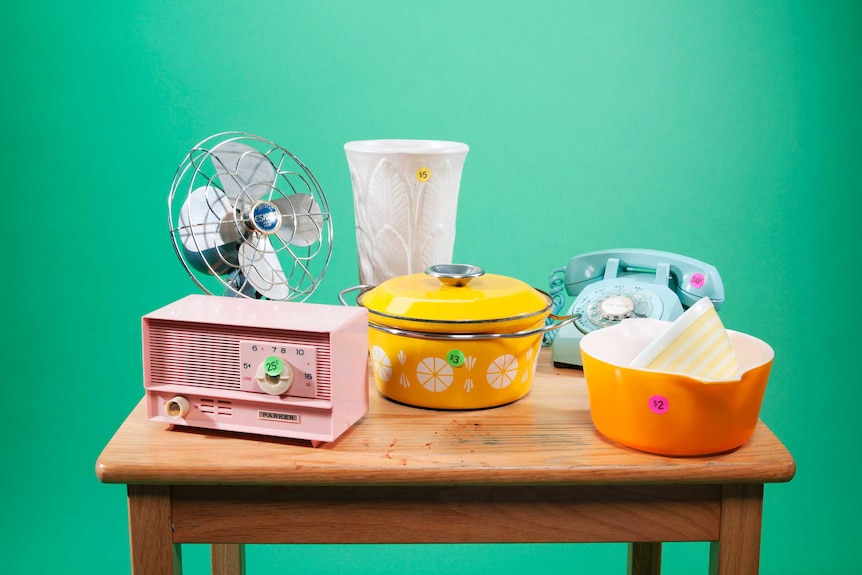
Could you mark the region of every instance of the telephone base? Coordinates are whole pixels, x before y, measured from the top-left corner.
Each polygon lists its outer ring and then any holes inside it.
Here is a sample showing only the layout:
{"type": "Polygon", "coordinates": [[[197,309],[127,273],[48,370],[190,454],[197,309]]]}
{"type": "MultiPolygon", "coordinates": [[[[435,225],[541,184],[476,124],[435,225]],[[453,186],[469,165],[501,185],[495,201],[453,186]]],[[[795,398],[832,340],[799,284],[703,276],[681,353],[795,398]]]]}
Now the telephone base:
{"type": "Polygon", "coordinates": [[[553,362],[553,366],[557,368],[564,369],[572,369],[583,370],[583,366],[559,362],[553,362]]]}
{"type": "Polygon", "coordinates": [[[557,334],[551,346],[552,354],[552,361],[556,367],[582,369],[583,364],[580,349],[580,342],[583,337],[583,333],[576,327],[572,324],[568,324],[559,329],[557,334]]]}

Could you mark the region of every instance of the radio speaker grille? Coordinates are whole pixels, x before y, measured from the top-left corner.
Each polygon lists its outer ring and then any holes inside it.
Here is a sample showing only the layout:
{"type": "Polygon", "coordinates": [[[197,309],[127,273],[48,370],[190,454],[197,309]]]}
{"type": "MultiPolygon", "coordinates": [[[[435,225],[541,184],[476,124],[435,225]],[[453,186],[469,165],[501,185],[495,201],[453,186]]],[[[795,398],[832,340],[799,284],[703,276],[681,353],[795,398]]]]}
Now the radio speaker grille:
{"type": "Polygon", "coordinates": [[[232,415],[232,401],[209,398],[200,398],[200,412],[213,415],[228,416],[228,417],[232,415]]]}

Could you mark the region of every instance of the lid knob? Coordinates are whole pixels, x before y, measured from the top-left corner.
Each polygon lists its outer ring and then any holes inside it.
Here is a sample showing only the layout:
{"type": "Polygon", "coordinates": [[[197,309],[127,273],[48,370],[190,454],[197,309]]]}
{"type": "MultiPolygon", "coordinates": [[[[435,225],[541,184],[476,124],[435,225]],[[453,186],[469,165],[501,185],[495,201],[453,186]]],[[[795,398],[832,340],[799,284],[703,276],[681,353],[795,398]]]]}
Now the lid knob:
{"type": "Polygon", "coordinates": [[[483,269],[477,266],[465,264],[440,264],[431,266],[425,270],[425,274],[436,278],[445,286],[459,287],[467,285],[473,279],[481,276],[485,273],[483,269]]]}

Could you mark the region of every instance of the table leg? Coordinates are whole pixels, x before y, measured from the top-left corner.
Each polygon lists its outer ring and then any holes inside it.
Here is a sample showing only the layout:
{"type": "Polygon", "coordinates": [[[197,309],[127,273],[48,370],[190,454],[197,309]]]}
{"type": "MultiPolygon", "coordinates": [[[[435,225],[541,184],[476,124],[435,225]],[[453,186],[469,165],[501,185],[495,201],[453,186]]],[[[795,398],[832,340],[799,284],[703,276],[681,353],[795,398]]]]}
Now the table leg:
{"type": "Polygon", "coordinates": [[[212,575],[245,575],[245,546],[240,544],[211,544],[211,571],[212,575]]]}
{"type": "Polygon", "coordinates": [[[645,543],[629,543],[628,550],[628,575],[660,575],[661,567],[661,554],[662,542],[647,542],[645,543]]]}
{"type": "Polygon", "coordinates": [[[762,514],[763,484],[728,484],[723,487],[719,534],[719,541],[712,542],[710,548],[710,575],[757,575],[759,568],[762,514]]]}
{"type": "Polygon", "coordinates": [[[133,575],[147,575],[182,574],[181,549],[179,545],[173,543],[170,491],[170,487],[161,485],[128,485],[129,524],[132,570],[133,575]]]}

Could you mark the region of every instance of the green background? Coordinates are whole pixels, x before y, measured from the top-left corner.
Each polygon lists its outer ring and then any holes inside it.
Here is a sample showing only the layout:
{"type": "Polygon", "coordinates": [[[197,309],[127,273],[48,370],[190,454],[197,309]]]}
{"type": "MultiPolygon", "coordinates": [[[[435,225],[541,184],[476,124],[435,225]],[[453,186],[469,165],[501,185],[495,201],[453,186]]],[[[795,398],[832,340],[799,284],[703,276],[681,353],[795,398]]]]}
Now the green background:
{"type": "MultiPolygon", "coordinates": [[[[357,283],[352,193],[342,145],[349,140],[387,137],[453,139],[470,144],[461,187],[455,257],[545,289],[549,272],[579,252],[620,247],[652,248],[682,253],[715,264],[724,280],[728,300],[721,313],[727,327],[756,335],[775,347],[776,358],[761,416],[797,458],[798,472],[791,483],[766,486],[761,572],[774,574],[849,573],[858,565],[860,499],[857,484],[860,431],[858,214],[862,157],[862,2],[701,2],[439,1],[299,2],[147,1],[15,2],[0,15],[2,243],[6,262],[3,285],[3,366],[1,544],[4,573],[127,573],[129,556],[124,488],[97,482],[93,466],[101,449],[141,395],[140,316],[196,290],[175,257],[167,234],[166,199],[175,169],[192,144],[225,129],[253,132],[282,144],[309,165],[326,191],[336,227],[333,260],[314,301],[336,304],[338,290],[357,283]]],[[[520,573],[538,568],[575,573],[619,573],[625,563],[624,545],[252,546],[248,558],[250,573],[520,573]]],[[[707,544],[665,545],[665,574],[706,570],[707,544]]],[[[203,545],[185,550],[186,573],[202,573],[208,566],[203,545]]]]}

